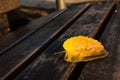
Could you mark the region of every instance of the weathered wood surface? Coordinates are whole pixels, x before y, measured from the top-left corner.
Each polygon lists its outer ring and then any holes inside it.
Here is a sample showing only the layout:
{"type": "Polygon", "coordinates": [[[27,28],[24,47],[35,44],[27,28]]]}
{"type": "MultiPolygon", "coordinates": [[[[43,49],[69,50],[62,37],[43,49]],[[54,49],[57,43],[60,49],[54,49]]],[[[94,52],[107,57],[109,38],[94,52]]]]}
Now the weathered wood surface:
{"type": "Polygon", "coordinates": [[[4,13],[17,8],[19,7],[19,0],[0,0],[0,14],[3,13],[4,13]]]}
{"type": "Polygon", "coordinates": [[[111,19],[104,32],[101,38],[100,39],[100,40],[103,44],[109,53],[108,57],[107,57],[103,59],[101,59],[87,63],[87,64],[83,70],[78,80],[120,80],[120,3],[117,9],[111,19]]]}
{"type": "Polygon", "coordinates": [[[10,79],[17,75],[17,73],[18,73],[23,70],[25,66],[26,67],[31,61],[32,60],[39,55],[42,50],[50,44],[56,37],[60,35],[61,32],[68,28],[70,24],[76,20],[76,18],[83,14],[89,6],[89,4],[84,4],[77,6],[73,6],[69,9],[67,10],[62,14],[57,17],[53,20],[50,21],[50,23],[48,23],[42,27],[43,28],[37,30],[21,42],[13,47],[8,51],[3,54],[5,55],[0,56],[0,79],[10,79]],[[39,50],[39,54],[38,52],[39,50]]]}
{"type": "MultiPolygon", "coordinates": [[[[36,59],[23,71],[14,79],[17,80],[66,80],[70,79],[70,76],[77,64],[78,63],[70,63],[66,62],[63,60],[64,54],[59,54],[55,55],[56,52],[63,51],[62,45],[64,41],[65,40],[70,37],[73,36],[79,35],[83,35],[87,36],[94,37],[100,27],[105,27],[100,25],[105,21],[106,16],[108,16],[107,12],[108,13],[111,10],[114,5],[115,4],[109,5],[111,4],[101,3],[97,3],[95,4],[94,4],[86,11],[84,15],[83,15],[66,31],[58,38],[36,59]]],[[[84,63],[81,63],[80,67],[78,68],[80,69],[84,63]]],[[[77,80],[72,78],[71,80],[77,80]]]]}
{"type": "Polygon", "coordinates": [[[34,20],[27,24],[28,25],[23,26],[15,31],[10,33],[6,36],[4,38],[0,39],[0,55],[13,46],[14,46],[21,41],[26,37],[30,35],[32,33],[40,28],[44,25],[48,23],[49,21],[53,19],[65,11],[57,11],[47,16],[40,18],[34,20]]]}

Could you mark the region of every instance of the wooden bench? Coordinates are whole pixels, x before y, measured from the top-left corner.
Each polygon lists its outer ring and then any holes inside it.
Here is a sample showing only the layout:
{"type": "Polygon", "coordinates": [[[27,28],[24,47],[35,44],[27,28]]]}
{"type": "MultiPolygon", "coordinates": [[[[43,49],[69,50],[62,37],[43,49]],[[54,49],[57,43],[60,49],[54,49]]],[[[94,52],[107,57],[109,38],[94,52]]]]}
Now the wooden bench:
{"type": "Polygon", "coordinates": [[[80,75],[79,79],[77,80],[120,80],[120,34],[119,36],[120,32],[120,25],[119,27],[120,23],[119,21],[120,19],[120,4],[118,4],[117,8],[112,17],[105,30],[100,39],[100,40],[108,51],[109,51],[109,56],[107,58],[99,60],[88,62],[90,63],[87,63],[80,75]]]}
{"type": "Polygon", "coordinates": [[[47,22],[46,20],[41,24],[37,24],[37,22],[41,20],[38,19],[34,21],[33,21],[35,27],[28,26],[13,33],[9,35],[0,41],[0,79],[3,80],[11,79],[20,80],[74,80],[89,79],[104,80],[110,80],[111,75],[113,75],[113,80],[119,80],[120,76],[118,75],[120,71],[119,69],[120,65],[118,62],[119,62],[119,13],[119,6],[120,5],[115,2],[100,2],[96,3],[84,3],[76,5],[74,5],[62,11],[59,11],[52,15],[52,17],[47,18],[47,22]],[[64,56],[64,54],[55,54],[56,52],[63,51],[62,43],[68,38],[72,36],[76,36],[78,35],[82,35],[91,37],[99,40],[103,43],[105,47],[109,52],[110,55],[106,58],[88,62],[76,63],[69,63],[63,60],[64,56]],[[18,36],[18,38],[14,36],[14,35],[18,36]],[[103,71],[104,75],[101,75],[103,71]],[[114,73],[113,72],[112,74],[113,70],[115,70],[114,73]],[[106,73],[111,72],[108,74],[106,73]],[[117,9],[116,7],[117,4],[117,9]],[[113,51],[116,50],[115,52],[113,51]],[[115,53],[116,55],[113,54],[115,53]],[[110,60],[113,59],[115,60],[110,60]],[[104,77],[99,77],[102,76],[104,77]]]}
{"type": "Polygon", "coordinates": [[[57,11],[53,13],[48,16],[47,16],[40,18],[36,19],[32,21],[28,24],[24,26],[23,26],[15,31],[6,36],[0,40],[0,55],[2,55],[2,53],[3,53],[9,49],[14,46],[25,38],[29,36],[29,35],[33,33],[37,30],[43,27],[45,26],[43,25],[45,25],[50,21],[57,17],[58,16],[63,12],[64,12],[64,10],[62,11],[57,11]]]}

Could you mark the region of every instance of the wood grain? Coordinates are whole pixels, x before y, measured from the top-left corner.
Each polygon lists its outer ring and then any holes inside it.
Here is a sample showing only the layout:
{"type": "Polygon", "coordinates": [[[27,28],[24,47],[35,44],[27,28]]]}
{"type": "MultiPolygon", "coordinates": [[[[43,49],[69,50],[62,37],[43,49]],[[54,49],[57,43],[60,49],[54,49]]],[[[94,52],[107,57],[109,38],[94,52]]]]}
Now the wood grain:
{"type": "Polygon", "coordinates": [[[0,39],[0,54],[1,54],[5,51],[12,47],[13,46],[14,46],[22,40],[28,36],[32,33],[40,28],[46,24],[51,20],[55,18],[55,15],[57,18],[58,14],[64,13],[63,12],[65,11],[57,11],[53,13],[48,16],[42,17],[34,20],[27,24],[28,25],[23,26],[15,31],[10,33],[6,36],[4,38],[0,39]]]}
{"type": "Polygon", "coordinates": [[[80,16],[85,10],[86,12],[86,10],[89,6],[89,4],[81,4],[83,5],[75,6],[74,6],[67,10],[65,12],[54,19],[52,20],[48,23],[42,27],[43,28],[37,30],[21,42],[15,46],[13,47],[8,51],[3,54],[5,55],[0,56],[0,79],[11,79],[24,69],[30,62],[40,54],[41,54],[41,53],[44,49],[46,47],[51,43],[52,43],[53,40],[61,34],[61,32],[68,28],[71,22],[76,20],[76,18],[80,16]],[[38,52],[39,50],[39,54],[38,52]]]}
{"type": "Polygon", "coordinates": [[[120,25],[119,27],[120,23],[120,3],[117,8],[114,13],[114,14],[111,19],[101,38],[100,39],[100,40],[105,47],[105,49],[109,52],[109,56],[103,59],[101,59],[94,61],[88,63],[83,70],[78,80],[120,80],[120,25]]]}
{"type": "MultiPolygon", "coordinates": [[[[83,15],[68,29],[47,48],[38,58],[34,61],[21,73],[14,79],[17,80],[68,80],[68,79],[70,76],[75,67],[76,67],[77,63],[70,63],[66,62],[63,60],[64,56],[64,53],[62,54],[63,53],[56,55],[54,54],[57,52],[63,51],[63,49],[62,45],[64,41],[68,38],[72,36],[82,35],[86,36],[93,37],[93,34],[95,34],[96,30],[100,27],[101,21],[104,16],[109,9],[109,8],[111,5],[110,4],[102,3],[96,3],[91,6],[84,15],[83,15]]],[[[81,62],[81,66],[83,65],[81,62]]],[[[72,79],[70,80],[74,80],[76,79],[72,79]]]]}

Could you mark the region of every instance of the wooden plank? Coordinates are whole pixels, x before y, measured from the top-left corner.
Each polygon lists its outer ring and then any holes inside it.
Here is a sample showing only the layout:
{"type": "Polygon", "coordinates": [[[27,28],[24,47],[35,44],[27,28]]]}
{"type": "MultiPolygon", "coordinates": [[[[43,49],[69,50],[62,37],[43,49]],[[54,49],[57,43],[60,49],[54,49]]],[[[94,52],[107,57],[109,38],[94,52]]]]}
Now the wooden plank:
{"type": "Polygon", "coordinates": [[[48,23],[56,17],[63,13],[65,10],[61,10],[63,11],[57,11],[47,16],[40,18],[36,19],[32,21],[28,24],[24,26],[23,26],[15,31],[10,33],[6,36],[4,38],[0,39],[0,55],[5,51],[12,47],[13,46],[14,46],[20,42],[22,40],[33,33],[34,32],[39,29],[43,26],[48,23]]]}
{"type": "Polygon", "coordinates": [[[67,28],[68,28],[71,23],[72,22],[76,21],[76,19],[80,17],[86,10],[88,7],[89,9],[90,4],[82,4],[78,6],[74,6],[69,9],[68,9],[62,14],[57,17],[49,23],[45,25],[40,29],[39,29],[28,37],[18,44],[10,49],[10,50],[4,53],[4,55],[0,56],[0,79],[10,79],[17,75],[17,73],[18,73],[28,65],[32,60],[39,55],[38,51],[41,52],[45,49],[44,48],[48,46],[54,39],[58,37],[58,35],[60,35],[62,31],[63,31],[67,28]],[[70,13],[72,14],[69,14],[70,13]]]}
{"type": "Polygon", "coordinates": [[[100,39],[100,40],[103,44],[109,53],[108,57],[94,61],[89,62],[85,67],[82,72],[78,80],[120,80],[120,25],[119,27],[120,23],[120,3],[119,5],[111,19],[104,32],[101,38],[100,39]]]}
{"type": "MultiPolygon", "coordinates": [[[[62,45],[64,41],[65,40],[70,37],[73,36],[80,35],[84,35],[88,36],[93,37],[93,34],[95,34],[96,30],[99,28],[102,23],[101,22],[102,20],[100,19],[104,19],[103,21],[105,20],[104,18],[106,15],[107,11],[109,11],[112,9],[109,7],[113,7],[113,3],[112,5],[104,3],[97,3],[93,5],[92,5],[84,15],[80,18],[66,31],[50,45],[39,57],[35,60],[23,71],[14,79],[17,80],[25,80],[23,79],[30,80],[62,80],[68,80],[71,74],[74,70],[77,64],[78,63],[70,63],[66,62],[63,60],[64,54],[61,54],[55,55],[56,52],[63,51],[62,45]]],[[[77,80],[72,78],[71,80],[77,80]]],[[[81,62],[81,66],[83,65],[81,62]]]]}

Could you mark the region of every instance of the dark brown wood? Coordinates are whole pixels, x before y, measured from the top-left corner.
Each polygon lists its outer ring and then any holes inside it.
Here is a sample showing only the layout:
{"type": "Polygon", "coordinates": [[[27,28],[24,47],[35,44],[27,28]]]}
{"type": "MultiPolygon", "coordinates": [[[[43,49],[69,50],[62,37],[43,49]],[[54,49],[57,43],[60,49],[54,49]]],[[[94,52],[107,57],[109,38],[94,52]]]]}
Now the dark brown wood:
{"type": "Polygon", "coordinates": [[[45,24],[47,25],[42,26],[42,28],[37,30],[34,32],[29,36],[21,42],[13,47],[8,51],[3,54],[5,55],[0,56],[0,79],[11,79],[24,69],[32,60],[40,54],[41,54],[41,53],[44,49],[46,47],[51,43],[53,43],[51,42],[55,40],[54,39],[58,37],[63,31],[68,28],[71,23],[72,22],[76,21],[77,17],[78,18],[89,8],[90,4],[84,4],[77,6],[73,6],[69,9],[65,11],[65,12],[54,19],[50,21],[50,23],[45,24]],[[39,50],[39,54],[38,52],[39,50]]]}
{"type": "Polygon", "coordinates": [[[57,11],[45,17],[39,18],[34,20],[27,24],[28,25],[23,26],[15,31],[10,33],[6,36],[4,38],[0,39],[0,54],[1,54],[5,51],[12,47],[13,46],[14,46],[22,40],[37,30],[49,22],[53,19],[58,16],[64,12],[64,10],[62,11],[57,11]]]}
{"type": "Polygon", "coordinates": [[[105,59],[101,59],[94,61],[92,61],[88,63],[87,64],[83,70],[78,80],[120,80],[120,25],[119,27],[120,23],[120,3],[118,7],[115,11],[114,14],[111,19],[104,32],[101,38],[100,39],[100,40],[103,44],[105,47],[105,48],[109,53],[108,57],[104,58],[105,59]]]}
{"type": "MultiPolygon", "coordinates": [[[[68,80],[72,72],[75,68],[77,64],[78,63],[70,63],[66,62],[63,60],[64,56],[64,54],[61,54],[55,55],[56,52],[63,51],[62,45],[64,41],[65,40],[70,37],[73,36],[79,35],[83,35],[87,36],[94,37],[95,32],[97,33],[98,28],[102,26],[99,26],[103,23],[101,23],[102,19],[104,22],[105,18],[107,12],[108,14],[108,10],[109,12],[115,4],[110,4],[112,5],[105,3],[97,3],[93,5],[89,8],[85,14],[81,17],[68,29],[47,48],[38,58],[34,61],[21,73],[14,79],[17,80],[25,80],[23,79],[30,80],[68,80]]],[[[76,79],[72,79],[70,80],[74,80],[76,79]]],[[[82,67],[82,62],[81,65],[82,67]]]]}

